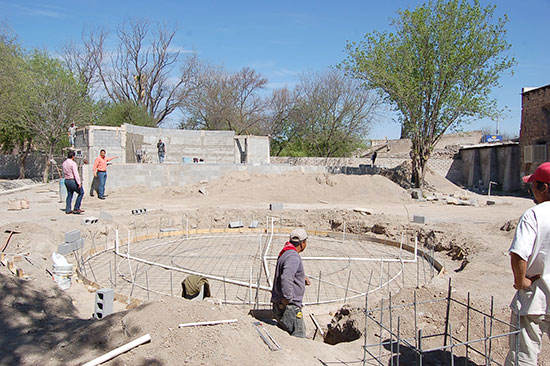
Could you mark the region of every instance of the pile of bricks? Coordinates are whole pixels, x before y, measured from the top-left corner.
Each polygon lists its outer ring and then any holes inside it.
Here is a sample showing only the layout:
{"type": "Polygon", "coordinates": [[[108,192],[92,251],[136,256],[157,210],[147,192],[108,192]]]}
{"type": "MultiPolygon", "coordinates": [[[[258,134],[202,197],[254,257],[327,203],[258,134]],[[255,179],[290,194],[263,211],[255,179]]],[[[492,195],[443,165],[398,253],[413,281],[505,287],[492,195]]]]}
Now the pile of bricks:
{"type": "Polygon", "coordinates": [[[65,233],[65,242],[58,245],[58,253],[63,255],[71,253],[75,251],[84,247],[84,240],[81,236],[80,230],[74,230],[65,233]]]}

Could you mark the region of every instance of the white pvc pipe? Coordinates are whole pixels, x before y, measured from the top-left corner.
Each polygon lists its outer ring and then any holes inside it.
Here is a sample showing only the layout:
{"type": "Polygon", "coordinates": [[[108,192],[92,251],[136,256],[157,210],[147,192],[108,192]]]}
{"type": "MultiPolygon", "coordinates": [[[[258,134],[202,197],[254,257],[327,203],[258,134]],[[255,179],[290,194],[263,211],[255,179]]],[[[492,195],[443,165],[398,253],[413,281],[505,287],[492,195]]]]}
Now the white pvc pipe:
{"type": "Polygon", "coordinates": [[[116,238],[115,236],[115,252],[118,256],[119,252],[119,234],[118,229],[116,229],[115,234],[116,238]]]}
{"type": "Polygon", "coordinates": [[[211,321],[201,322],[189,323],[179,324],[179,328],[195,326],[214,325],[220,324],[233,323],[238,321],[238,319],[229,319],[231,320],[227,320],[211,321]]]}
{"type": "Polygon", "coordinates": [[[98,365],[107,361],[123,353],[144,343],[151,341],[151,335],[147,334],[139,338],[113,350],[93,360],[86,363],[81,366],[93,366],[98,365]]]}
{"type": "Polygon", "coordinates": [[[272,289],[273,285],[266,258],[270,248],[272,242],[273,234],[273,219],[272,217],[271,228],[271,232],[269,240],[267,245],[265,251],[262,256],[264,258],[262,258],[265,274],[266,272],[266,277],[269,287],[272,289]]]}

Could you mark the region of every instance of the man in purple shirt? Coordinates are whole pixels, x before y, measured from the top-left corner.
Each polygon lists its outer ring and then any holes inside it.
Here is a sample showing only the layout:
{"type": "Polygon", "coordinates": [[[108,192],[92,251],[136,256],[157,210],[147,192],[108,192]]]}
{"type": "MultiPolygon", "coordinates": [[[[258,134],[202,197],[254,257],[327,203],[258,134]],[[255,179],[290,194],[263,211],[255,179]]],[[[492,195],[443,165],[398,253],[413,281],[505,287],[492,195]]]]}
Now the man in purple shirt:
{"type": "Polygon", "coordinates": [[[75,152],[71,150],[68,153],[67,158],[62,165],[63,175],[65,179],[65,185],[67,189],[67,193],[65,213],[68,214],[79,214],[85,211],[80,209],[81,202],[84,194],[84,191],[82,187],[82,183],[78,171],[78,167],[75,161],[75,152]],[[75,192],[78,194],[73,210],[71,210],[72,199],[75,192]]]}

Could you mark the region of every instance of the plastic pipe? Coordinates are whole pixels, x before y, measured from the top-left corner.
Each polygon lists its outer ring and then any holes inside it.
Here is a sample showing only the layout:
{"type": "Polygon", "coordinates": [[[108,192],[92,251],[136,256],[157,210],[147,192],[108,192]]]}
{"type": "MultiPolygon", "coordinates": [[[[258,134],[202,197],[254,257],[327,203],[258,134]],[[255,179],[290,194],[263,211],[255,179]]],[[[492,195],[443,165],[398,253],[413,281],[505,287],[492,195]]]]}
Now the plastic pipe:
{"type": "Polygon", "coordinates": [[[83,366],[91,366],[98,365],[107,361],[123,353],[144,343],[151,341],[151,337],[149,333],[143,336],[122,346],[99,357],[82,365],[83,366]]]}

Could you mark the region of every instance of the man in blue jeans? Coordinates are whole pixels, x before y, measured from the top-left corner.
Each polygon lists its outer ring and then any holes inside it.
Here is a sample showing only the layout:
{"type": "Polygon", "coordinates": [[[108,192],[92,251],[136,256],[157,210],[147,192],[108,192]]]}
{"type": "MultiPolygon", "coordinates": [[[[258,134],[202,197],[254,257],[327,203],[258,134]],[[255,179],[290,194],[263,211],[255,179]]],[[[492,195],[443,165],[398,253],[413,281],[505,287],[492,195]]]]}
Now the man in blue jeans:
{"type": "Polygon", "coordinates": [[[65,180],[65,184],[67,191],[65,214],[79,214],[85,211],[80,209],[81,203],[84,193],[80,176],[78,171],[78,167],[75,161],[75,152],[71,150],[72,151],[68,151],[67,159],[62,163],[63,176],[65,180]],[[78,195],[73,210],[71,210],[72,201],[73,195],[76,192],[78,195]]]}
{"type": "Polygon", "coordinates": [[[104,195],[106,179],[107,179],[107,163],[112,160],[117,158],[117,156],[108,158],[106,158],[106,153],[103,148],[100,152],[100,156],[96,158],[93,167],[94,178],[95,177],[99,178],[98,197],[99,199],[103,200],[105,199],[104,195]]]}
{"type": "Polygon", "coordinates": [[[305,230],[301,228],[297,228],[291,232],[289,240],[285,245],[279,254],[276,267],[271,300],[273,304],[273,313],[277,321],[278,326],[293,336],[302,338],[306,338],[306,331],[302,313],[303,299],[305,291],[305,286],[310,284],[310,280],[306,277],[301,258],[299,254],[304,251],[307,245],[307,234],[305,230]]]}

